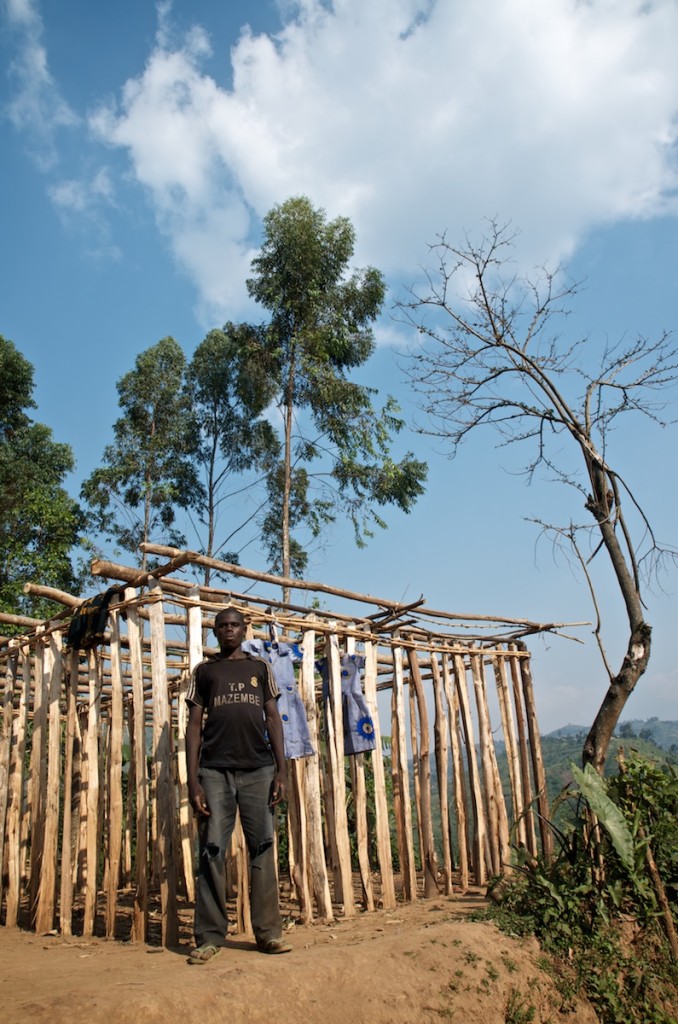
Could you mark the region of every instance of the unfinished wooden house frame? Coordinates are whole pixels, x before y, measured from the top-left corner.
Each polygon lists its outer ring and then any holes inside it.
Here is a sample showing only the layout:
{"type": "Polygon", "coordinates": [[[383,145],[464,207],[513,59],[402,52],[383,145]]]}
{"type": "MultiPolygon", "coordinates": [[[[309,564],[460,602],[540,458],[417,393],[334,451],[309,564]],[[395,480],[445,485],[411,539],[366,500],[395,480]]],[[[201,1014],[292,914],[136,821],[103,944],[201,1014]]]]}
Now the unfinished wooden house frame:
{"type": "MultiPolygon", "coordinates": [[[[40,932],[120,935],[121,893],[127,893],[132,939],[148,939],[149,892],[160,893],[162,942],[171,946],[177,942],[178,907],[194,899],[195,826],[188,799],[184,736],[186,717],[184,696],[192,669],[212,651],[214,614],[229,604],[247,613],[250,636],[296,643],[302,653],[296,676],[316,754],[289,762],[290,783],[284,828],[287,843],[285,865],[301,919],[307,922],[441,894],[463,892],[506,870],[511,843],[549,855],[548,807],[526,636],[560,629],[563,624],[460,615],[427,607],[423,598],[408,605],[308,581],[283,579],[163,546],[145,545],[147,554],[167,561],[150,573],[98,561],[93,572],[121,588],[110,604],[106,633],[100,645],[84,651],[64,647],[68,622],[83,600],[30,583],[27,592],[60,601],[64,611],[46,622],[0,614],[22,634],[0,640],[0,665],[5,679],[0,744],[0,908],[5,926],[28,923],[40,932]],[[373,719],[376,744],[371,752],[344,756],[340,656],[355,652],[364,656],[363,695],[373,719]],[[496,739],[505,742],[509,778],[506,796],[499,777],[496,739]],[[229,576],[219,588],[189,581],[205,568],[229,576]],[[328,660],[325,700],[315,664],[320,655],[328,660]],[[285,584],[297,601],[285,603],[261,591],[278,594],[285,584]],[[378,701],[385,721],[390,700],[390,737],[382,737],[378,701]],[[325,610],[330,598],[339,610],[325,610]]],[[[241,829],[234,834],[230,870],[238,930],[249,930],[247,854],[241,829]]]]}

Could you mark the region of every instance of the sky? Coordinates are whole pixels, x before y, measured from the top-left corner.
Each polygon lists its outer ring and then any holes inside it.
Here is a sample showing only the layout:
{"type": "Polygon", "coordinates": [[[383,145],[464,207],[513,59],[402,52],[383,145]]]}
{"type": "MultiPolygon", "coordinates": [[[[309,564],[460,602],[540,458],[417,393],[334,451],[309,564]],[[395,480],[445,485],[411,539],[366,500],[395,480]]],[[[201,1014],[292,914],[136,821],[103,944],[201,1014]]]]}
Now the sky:
{"type": "MultiPolygon", "coordinates": [[[[394,317],[393,305],[422,274],[439,234],[455,241],[494,216],[520,230],[516,253],[519,269],[564,263],[572,277],[586,282],[564,329],[597,345],[678,328],[678,77],[675,64],[678,0],[485,0],[248,0],[116,0],[0,0],[0,69],[1,222],[0,329],[35,367],[37,417],[74,449],[78,468],[67,484],[73,495],[98,463],[118,413],[115,384],[142,350],[171,334],[189,356],[210,329],[228,320],[263,319],[244,286],[266,212],[292,195],[305,195],[331,217],[349,216],[356,230],[355,266],[374,265],[384,273],[390,291],[376,331],[377,348],[360,381],[397,398],[409,423],[398,444],[430,462],[427,491],[410,515],[387,510],[388,527],[360,552],[341,523],[311,557],[308,578],[407,602],[424,595],[432,608],[563,622],[590,620],[593,614],[581,579],[528,520],[581,519],[577,498],[545,479],[526,486],[517,455],[496,446],[490,433],[473,437],[455,460],[413,427],[422,420],[403,368],[402,353],[418,342],[394,317]]],[[[580,642],[550,637],[532,642],[535,685],[543,732],[568,723],[590,724],[604,693],[605,679],[589,626],[568,631],[580,642]]],[[[611,438],[610,460],[634,486],[661,542],[677,544],[676,429],[630,419],[611,438]]],[[[672,642],[676,629],[676,568],[647,591],[647,617],[654,627],[653,659],[623,717],[678,718],[678,679],[672,642]]],[[[626,641],[619,598],[600,557],[595,564],[610,661],[619,666],[626,641]]],[[[267,568],[253,535],[240,557],[244,565],[267,568]]]]}

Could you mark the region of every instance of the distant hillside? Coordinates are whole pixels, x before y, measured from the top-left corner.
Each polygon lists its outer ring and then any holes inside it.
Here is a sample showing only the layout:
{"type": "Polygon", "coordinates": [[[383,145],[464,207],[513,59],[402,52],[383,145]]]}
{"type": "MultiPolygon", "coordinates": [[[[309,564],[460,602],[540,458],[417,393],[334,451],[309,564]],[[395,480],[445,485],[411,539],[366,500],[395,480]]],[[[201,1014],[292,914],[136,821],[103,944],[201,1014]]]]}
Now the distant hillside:
{"type": "MultiPolygon", "coordinates": [[[[656,717],[645,720],[629,720],[620,722],[615,732],[615,736],[621,739],[634,739],[649,740],[658,747],[667,751],[678,752],[678,721],[661,721],[656,717]]],[[[548,734],[541,739],[553,738],[555,739],[581,737],[582,742],[588,732],[588,727],[581,725],[568,724],[548,734]]]]}

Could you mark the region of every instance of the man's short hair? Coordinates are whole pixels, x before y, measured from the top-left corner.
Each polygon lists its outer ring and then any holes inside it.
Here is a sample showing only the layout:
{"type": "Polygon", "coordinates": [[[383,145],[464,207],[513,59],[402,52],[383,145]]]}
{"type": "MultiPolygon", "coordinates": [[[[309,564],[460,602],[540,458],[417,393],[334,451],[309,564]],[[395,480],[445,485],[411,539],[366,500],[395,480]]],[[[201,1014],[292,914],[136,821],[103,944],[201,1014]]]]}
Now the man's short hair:
{"type": "Polygon", "coordinates": [[[242,625],[246,625],[247,620],[243,612],[238,608],[231,606],[227,606],[219,611],[215,617],[214,626],[216,628],[220,618],[229,613],[237,617],[242,625]]]}

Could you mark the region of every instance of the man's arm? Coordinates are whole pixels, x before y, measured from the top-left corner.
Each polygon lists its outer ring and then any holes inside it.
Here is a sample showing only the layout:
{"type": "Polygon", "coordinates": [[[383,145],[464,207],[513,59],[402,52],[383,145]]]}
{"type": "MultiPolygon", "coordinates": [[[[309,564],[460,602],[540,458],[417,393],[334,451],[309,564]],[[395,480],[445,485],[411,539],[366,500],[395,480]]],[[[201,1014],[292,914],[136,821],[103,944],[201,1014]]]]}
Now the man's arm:
{"type": "Polygon", "coordinates": [[[269,740],[275,760],[277,770],[273,785],[272,798],[272,804],[274,805],[286,799],[287,795],[287,768],[284,753],[283,729],[276,699],[271,699],[264,704],[264,712],[269,740]]]}
{"type": "Polygon", "coordinates": [[[199,758],[201,742],[203,708],[195,704],[189,704],[189,715],[186,733],[186,752],[189,799],[193,808],[198,814],[209,815],[209,809],[207,805],[204,791],[198,779],[199,758]]]}

